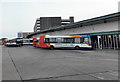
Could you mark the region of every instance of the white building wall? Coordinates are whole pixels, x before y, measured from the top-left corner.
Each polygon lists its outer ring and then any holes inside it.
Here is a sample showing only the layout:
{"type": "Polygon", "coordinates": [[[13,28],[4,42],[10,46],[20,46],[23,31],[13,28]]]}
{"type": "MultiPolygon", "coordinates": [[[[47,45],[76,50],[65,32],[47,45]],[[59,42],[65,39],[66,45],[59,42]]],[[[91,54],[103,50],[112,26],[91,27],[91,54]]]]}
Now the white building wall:
{"type": "MultiPolygon", "coordinates": [[[[62,30],[51,32],[43,33],[41,34],[52,35],[63,35],[74,34],[78,34],[89,33],[102,32],[115,31],[119,30],[118,29],[118,21],[112,21],[114,22],[110,22],[98,24],[91,25],[80,27],[73,28],[69,29],[62,30]]],[[[39,37],[40,34],[36,35],[32,37],[39,37]]]]}
{"type": "Polygon", "coordinates": [[[88,33],[101,32],[113,31],[117,31],[118,29],[118,21],[113,21],[115,22],[110,22],[98,24],[86,26],[74,28],[62,30],[51,32],[45,34],[56,35],[60,35],[73,34],[77,34],[88,33]]]}

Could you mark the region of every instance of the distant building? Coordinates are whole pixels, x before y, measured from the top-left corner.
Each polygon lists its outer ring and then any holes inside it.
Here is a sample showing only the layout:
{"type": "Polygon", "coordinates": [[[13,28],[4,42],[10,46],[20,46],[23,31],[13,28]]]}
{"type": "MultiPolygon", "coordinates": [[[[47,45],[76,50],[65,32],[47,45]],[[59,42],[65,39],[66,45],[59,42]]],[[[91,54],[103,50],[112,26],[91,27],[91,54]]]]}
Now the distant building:
{"type": "Polygon", "coordinates": [[[32,32],[18,32],[17,37],[20,38],[25,38],[30,34],[34,32],[32,32]]]}
{"type": "Polygon", "coordinates": [[[70,23],[74,23],[74,17],[70,17],[69,19],[61,19],[61,17],[39,17],[41,18],[37,18],[36,23],[35,21],[34,32],[38,32],[38,31],[47,29],[58,26],[65,25],[70,23]]]}

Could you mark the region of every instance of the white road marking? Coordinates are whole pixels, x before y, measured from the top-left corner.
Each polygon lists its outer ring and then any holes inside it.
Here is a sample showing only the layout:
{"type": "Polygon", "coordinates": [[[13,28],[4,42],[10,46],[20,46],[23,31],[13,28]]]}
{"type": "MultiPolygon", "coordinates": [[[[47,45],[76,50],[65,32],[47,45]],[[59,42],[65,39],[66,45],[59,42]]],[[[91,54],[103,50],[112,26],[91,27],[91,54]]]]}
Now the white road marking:
{"type": "Polygon", "coordinates": [[[104,80],[105,78],[98,76],[91,74],[89,74],[89,75],[99,79],[104,80]]]}

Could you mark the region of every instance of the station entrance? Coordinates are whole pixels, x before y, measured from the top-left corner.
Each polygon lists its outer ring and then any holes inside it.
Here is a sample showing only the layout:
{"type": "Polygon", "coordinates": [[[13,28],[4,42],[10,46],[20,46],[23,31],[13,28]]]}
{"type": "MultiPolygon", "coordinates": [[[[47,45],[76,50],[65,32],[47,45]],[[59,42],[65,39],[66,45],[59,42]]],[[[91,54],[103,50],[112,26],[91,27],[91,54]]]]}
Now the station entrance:
{"type": "Polygon", "coordinates": [[[95,35],[91,36],[92,39],[93,49],[120,49],[120,34],[109,34],[107,35],[95,35]]]}

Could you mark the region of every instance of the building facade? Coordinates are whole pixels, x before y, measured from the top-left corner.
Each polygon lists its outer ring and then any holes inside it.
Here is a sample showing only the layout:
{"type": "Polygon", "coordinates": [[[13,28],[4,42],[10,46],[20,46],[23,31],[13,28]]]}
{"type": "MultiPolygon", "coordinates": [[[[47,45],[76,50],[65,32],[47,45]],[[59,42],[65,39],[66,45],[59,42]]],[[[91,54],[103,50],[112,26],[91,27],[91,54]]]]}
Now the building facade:
{"type": "Polygon", "coordinates": [[[34,32],[18,32],[17,35],[18,38],[27,38],[28,35],[34,32]]]}
{"type": "Polygon", "coordinates": [[[34,32],[37,32],[41,30],[48,29],[50,28],[59,26],[64,25],[71,23],[74,23],[74,17],[69,17],[69,19],[61,19],[61,17],[39,17],[41,18],[37,18],[37,19],[34,26],[34,32]]]}
{"type": "Polygon", "coordinates": [[[39,31],[41,32],[36,32],[29,36],[36,37],[40,37],[38,36],[42,34],[53,35],[69,35],[74,34],[78,35],[83,34],[91,35],[92,42],[94,50],[95,49],[119,49],[120,47],[120,33],[118,17],[120,16],[120,15],[119,11],[118,13],[115,13],[111,14],[98,17],[94,18],[81,21],[71,24],[70,24],[63,26],[56,27],[49,29],[39,31]]]}

